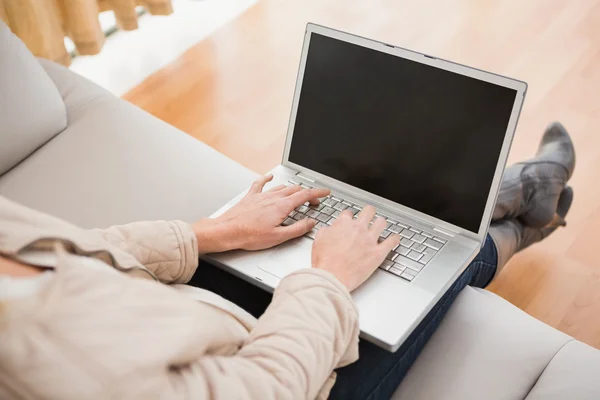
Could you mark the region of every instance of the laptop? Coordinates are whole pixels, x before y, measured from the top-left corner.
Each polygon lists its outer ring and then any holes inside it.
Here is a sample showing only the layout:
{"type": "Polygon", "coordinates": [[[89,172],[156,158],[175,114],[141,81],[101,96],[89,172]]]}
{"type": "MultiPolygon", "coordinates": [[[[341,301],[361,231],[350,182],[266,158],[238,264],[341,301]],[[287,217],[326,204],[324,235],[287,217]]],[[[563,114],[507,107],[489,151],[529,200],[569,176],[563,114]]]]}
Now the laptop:
{"type": "MultiPolygon", "coordinates": [[[[389,351],[397,349],[476,256],[485,241],[507,158],[527,87],[526,83],[434,57],[314,24],[307,24],[282,163],[270,172],[275,176],[269,186],[290,184],[331,189],[331,194],[316,207],[300,206],[282,223],[288,225],[308,216],[320,222],[305,236],[267,250],[251,252],[237,251],[210,255],[211,262],[266,290],[272,291],[285,276],[299,269],[311,267],[311,249],[316,231],[331,224],[343,209],[357,215],[366,204],[374,205],[379,216],[388,219],[382,238],[399,233],[401,242],[368,281],[352,293],[360,314],[361,337],[389,351]]],[[[238,202],[245,193],[241,193],[212,215],[217,217],[238,202]]]]}

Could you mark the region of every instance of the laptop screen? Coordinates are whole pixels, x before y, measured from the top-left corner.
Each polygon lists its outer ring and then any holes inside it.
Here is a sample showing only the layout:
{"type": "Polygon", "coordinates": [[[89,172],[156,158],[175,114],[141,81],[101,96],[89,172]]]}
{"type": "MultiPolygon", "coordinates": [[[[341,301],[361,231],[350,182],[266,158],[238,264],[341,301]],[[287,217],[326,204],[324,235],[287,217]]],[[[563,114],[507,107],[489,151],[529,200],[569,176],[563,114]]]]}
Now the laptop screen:
{"type": "Polygon", "coordinates": [[[478,232],[517,92],[518,91],[321,35],[312,32],[308,51],[289,156],[291,162],[473,232],[478,232]]]}

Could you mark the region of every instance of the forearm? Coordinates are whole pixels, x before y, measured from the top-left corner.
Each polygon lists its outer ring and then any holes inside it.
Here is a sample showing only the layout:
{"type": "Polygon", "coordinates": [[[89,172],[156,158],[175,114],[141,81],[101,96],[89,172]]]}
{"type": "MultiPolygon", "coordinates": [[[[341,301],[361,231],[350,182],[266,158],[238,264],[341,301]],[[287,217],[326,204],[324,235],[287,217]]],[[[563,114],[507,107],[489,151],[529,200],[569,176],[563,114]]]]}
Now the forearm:
{"type": "Polygon", "coordinates": [[[185,283],[193,276],[198,264],[198,246],[196,237],[190,225],[180,221],[146,221],[111,227],[106,229],[97,229],[92,231],[101,235],[103,239],[133,256],[143,265],[155,274],[164,283],[185,283]]]}
{"type": "Polygon", "coordinates": [[[306,393],[308,398],[314,398],[334,369],[355,361],[358,357],[358,312],[348,291],[335,277],[328,272],[306,269],[295,273],[282,280],[275,292],[271,303],[251,333],[246,345],[237,354],[252,360],[277,376],[281,384],[292,384],[301,389],[298,393],[306,393]]]}

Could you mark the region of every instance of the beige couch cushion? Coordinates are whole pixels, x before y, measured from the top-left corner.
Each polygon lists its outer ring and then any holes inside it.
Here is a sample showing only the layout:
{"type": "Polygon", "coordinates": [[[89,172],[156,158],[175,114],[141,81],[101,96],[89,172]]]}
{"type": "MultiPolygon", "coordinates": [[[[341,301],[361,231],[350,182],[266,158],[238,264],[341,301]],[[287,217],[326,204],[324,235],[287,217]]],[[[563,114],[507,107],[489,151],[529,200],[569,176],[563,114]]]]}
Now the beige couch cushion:
{"type": "Polygon", "coordinates": [[[41,61],[44,68],[59,89],[67,106],[69,123],[67,128],[22,163],[0,178],[0,194],[28,206],[57,216],[85,227],[101,227],[140,220],[175,219],[190,221],[207,216],[250,185],[257,175],[203,143],[161,121],[67,69],[49,61],[41,61]]]}
{"type": "Polygon", "coordinates": [[[66,127],[67,117],[64,103],[56,87],[35,58],[24,45],[9,29],[4,23],[0,20],[0,175],[5,173],[66,127]]]}

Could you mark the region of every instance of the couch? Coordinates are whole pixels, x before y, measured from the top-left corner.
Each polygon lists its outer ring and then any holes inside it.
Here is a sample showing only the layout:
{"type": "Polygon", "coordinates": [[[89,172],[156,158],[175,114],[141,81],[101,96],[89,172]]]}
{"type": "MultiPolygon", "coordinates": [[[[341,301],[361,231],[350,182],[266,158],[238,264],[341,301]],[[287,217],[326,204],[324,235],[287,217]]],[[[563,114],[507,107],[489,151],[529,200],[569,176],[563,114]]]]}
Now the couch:
{"type": "MultiPolygon", "coordinates": [[[[257,175],[182,132],[113,95],[80,76],[57,64],[33,57],[21,42],[0,22],[0,195],[86,227],[102,227],[139,220],[174,219],[193,221],[210,214],[250,184],[257,175]]],[[[600,352],[538,321],[499,297],[484,290],[465,288],[394,395],[393,399],[504,399],[508,400],[567,399],[600,399],[600,352]]]]}

